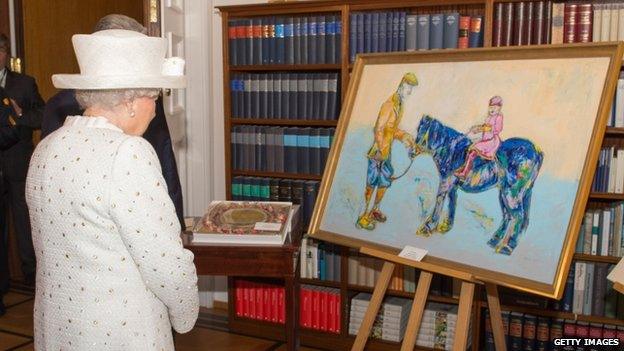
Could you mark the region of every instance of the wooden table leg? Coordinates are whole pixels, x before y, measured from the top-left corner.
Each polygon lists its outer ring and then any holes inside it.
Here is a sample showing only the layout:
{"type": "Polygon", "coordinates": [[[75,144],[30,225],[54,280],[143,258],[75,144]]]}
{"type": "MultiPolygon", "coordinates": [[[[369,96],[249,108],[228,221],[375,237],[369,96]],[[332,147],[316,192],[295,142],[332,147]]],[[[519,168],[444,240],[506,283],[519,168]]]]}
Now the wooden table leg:
{"type": "Polygon", "coordinates": [[[351,350],[354,351],[363,351],[371,331],[374,322],[380,307],[395,267],[395,264],[387,261],[385,261],[381,273],[378,278],[370,301],[362,322],[351,350]]]}
{"type": "Polygon", "coordinates": [[[467,341],[470,324],[471,307],[472,307],[474,295],[475,285],[474,283],[462,282],[461,293],[460,293],[458,313],[453,350],[457,351],[460,350],[466,350],[467,345],[467,341]]]}
{"type": "Polygon", "coordinates": [[[286,310],[285,321],[285,326],[286,346],[288,351],[294,351],[299,350],[299,338],[297,325],[299,318],[299,287],[294,276],[287,276],[285,279],[285,306],[286,310]]]}
{"type": "Polygon", "coordinates": [[[433,274],[429,272],[421,271],[413,303],[401,349],[401,351],[412,351],[416,343],[418,334],[428,295],[433,274]]]}
{"type": "Polygon", "coordinates": [[[487,295],[488,305],[492,330],[495,342],[496,350],[501,351],[507,350],[502,320],[500,304],[498,292],[496,285],[489,283],[485,284],[487,295]]]}

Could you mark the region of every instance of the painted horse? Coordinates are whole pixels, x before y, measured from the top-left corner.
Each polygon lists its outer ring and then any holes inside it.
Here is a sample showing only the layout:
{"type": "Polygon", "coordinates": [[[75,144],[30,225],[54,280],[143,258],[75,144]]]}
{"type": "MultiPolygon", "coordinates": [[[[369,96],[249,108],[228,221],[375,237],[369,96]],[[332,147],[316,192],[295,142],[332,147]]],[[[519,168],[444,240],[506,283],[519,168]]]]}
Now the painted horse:
{"type": "Polygon", "coordinates": [[[474,162],[472,170],[462,179],[455,176],[454,172],[463,165],[472,142],[467,136],[443,124],[430,116],[424,115],[419,123],[415,139],[415,155],[425,153],[431,155],[438,169],[440,180],[433,212],[419,228],[416,234],[428,236],[434,232],[445,233],[452,228],[455,215],[458,188],[467,193],[479,193],[495,187],[499,188],[499,200],[503,217],[500,225],[488,242],[498,253],[510,255],[518,243],[519,236],[525,231],[528,225],[532,189],[543,161],[543,152],[529,140],[520,138],[511,138],[503,141],[498,149],[494,160],[488,160],[478,157],[474,162]],[[447,217],[441,220],[440,216],[447,199],[448,201],[447,217]]]}

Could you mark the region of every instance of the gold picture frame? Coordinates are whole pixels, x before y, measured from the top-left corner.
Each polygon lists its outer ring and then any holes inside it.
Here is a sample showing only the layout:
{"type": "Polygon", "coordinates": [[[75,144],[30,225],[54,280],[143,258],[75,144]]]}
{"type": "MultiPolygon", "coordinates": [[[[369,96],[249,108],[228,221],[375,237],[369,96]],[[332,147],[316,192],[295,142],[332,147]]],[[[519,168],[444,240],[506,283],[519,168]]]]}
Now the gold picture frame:
{"type": "MultiPolygon", "coordinates": [[[[533,64],[548,67],[555,62],[570,62],[564,66],[579,64],[582,68],[592,67],[605,74],[593,83],[602,89],[598,92],[594,88],[596,109],[590,131],[576,131],[588,138],[586,151],[583,162],[575,165],[580,173],[572,175],[570,182],[577,184],[575,193],[571,194],[570,213],[566,228],[561,227],[563,242],[552,244],[561,246],[555,267],[550,268],[553,272],[551,281],[539,280],[517,274],[508,274],[497,270],[496,266],[487,269],[469,264],[460,257],[454,261],[434,254],[427,255],[422,261],[440,268],[440,272],[450,269],[471,274],[479,281],[488,282],[552,298],[561,299],[589,193],[620,69],[624,47],[622,43],[593,43],[589,44],[559,45],[505,48],[483,48],[464,50],[434,51],[386,54],[371,54],[359,55],[354,65],[350,82],[344,101],[335,137],[324,173],[309,229],[310,237],[358,249],[371,248],[395,255],[408,243],[392,244],[370,240],[368,231],[354,225],[356,219],[338,212],[328,212],[328,206],[337,206],[333,200],[339,197],[331,190],[343,179],[341,184],[346,184],[352,180],[335,176],[347,167],[347,158],[341,159],[341,155],[348,155],[349,162],[355,158],[352,145],[345,141],[350,134],[361,115],[367,115],[371,121],[379,112],[364,111],[356,105],[358,101],[373,100],[379,107],[392,91],[386,90],[382,93],[361,97],[357,100],[359,91],[387,80],[403,84],[402,75],[380,73],[387,72],[401,72],[436,69],[437,65],[441,65],[439,72],[444,75],[445,69],[464,64],[464,71],[457,69],[460,79],[468,67],[480,67],[486,71],[485,64],[504,68],[506,64],[515,67],[529,67],[533,64]],[[352,116],[355,108],[359,108],[358,117],[352,116]],[[587,66],[591,62],[600,62],[600,68],[595,65],[587,66]],[[350,228],[357,229],[335,230],[331,228],[350,228]],[[377,80],[371,79],[375,74],[379,75],[377,80]],[[329,223],[338,223],[333,227],[329,223]]],[[[547,152],[545,162],[566,157],[547,152]]],[[[523,80],[519,73],[510,72],[512,78],[498,80],[507,82],[516,79],[523,80]]],[[[522,86],[500,88],[509,93],[515,90],[532,88],[522,86]]],[[[450,97],[439,91],[440,99],[453,100],[455,96],[450,97]]],[[[366,179],[357,179],[364,194],[364,183],[368,184],[366,179]]],[[[550,103],[547,96],[539,102],[545,105],[550,103]]],[[[361,216],[365,216],[370,207],[366,201],[366,206],[361,216]]],[[[364,155],[367,150],[359,148],[356,154],[364,155]]],[[[402,191],[386,187],[390,193],[402,191]]],[[[361,122],[369,128],[374,126],[369,122],[361,122]]],[[[506,260],[515,260],[512,253],[506,260]]],[[[360,166],[367,161],[358,160],[360,166]]],[[[536,103],[527,105],[530,110],[536,103]]],[[[428,249],[425,244],[417,247],[428,249]]],[[[570,105],[576,100],[570,97],[570,105]]],[[[372,131],[369,139],[374,141],[372,131]]],[[[415,136],[415,145],[419,144],[415,136]]],[[[541,213],[535,216],[545,216],[541,213]]]]}

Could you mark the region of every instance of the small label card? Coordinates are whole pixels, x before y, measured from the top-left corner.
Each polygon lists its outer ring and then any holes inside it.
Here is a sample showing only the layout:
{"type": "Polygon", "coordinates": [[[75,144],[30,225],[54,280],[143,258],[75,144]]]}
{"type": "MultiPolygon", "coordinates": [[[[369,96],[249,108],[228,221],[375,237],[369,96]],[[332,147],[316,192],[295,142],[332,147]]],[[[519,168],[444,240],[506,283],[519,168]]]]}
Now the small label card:
{"type": "Polygon", "coordinates": [[[405,246],[403,250],[399,253],[399,257],[407,258],[408,259],[418,261],[420,262],[426,255],[428,251],[420,248],[409,246],[405,246]]]}
{"type": "Polygon", "coordinates": [[[261,222],[256,222],[255,227],[254,225],[254,230],[263,231],[268,231],[279,232],[283,224],[279,223],[261,222]]]}

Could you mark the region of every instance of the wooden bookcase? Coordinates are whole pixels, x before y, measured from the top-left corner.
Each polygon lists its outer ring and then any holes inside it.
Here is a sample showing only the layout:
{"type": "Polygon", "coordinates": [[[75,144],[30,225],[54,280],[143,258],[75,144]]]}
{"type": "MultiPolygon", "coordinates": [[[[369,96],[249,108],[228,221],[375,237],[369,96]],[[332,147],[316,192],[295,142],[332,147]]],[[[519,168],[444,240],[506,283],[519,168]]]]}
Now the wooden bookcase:
{"type": "MultiPolygon", "coordinates": [[[[231,118],[230,75],[244,72],[302,72],[333,71],[339,73],[342,100],[347,90],[352,65],[349,61],[349,43],[350,13],[356,11],[401,10],[417,13],[434,9],[441,12],[452,10],[483,15],[484,47],[491,47],[494,4],[499,1],[489,0],[321,0],[312,1],[226,6],[219,7],[222,16],[223,74],[225,153],[226,175],[225,179],[226,195],[231,198],[231,183],[234,176],[247,176],[313,180],[321,180],[321,176],[315,175],[252,171],[239,171],[231,169],[231,131],[234,126],[249,125],[312,127],[336,127],[337,121],[319,121],[268,119],[251,119],[231,118]],[[231,66],[229,62],[228,24],[231,19],[265,16],[300,15],[316,15],[331,14],[339,16],[342,22],[341,59],[340,64],[260,65],[231,66]]],[[[359,292],[372,292],[372,288],[348,284],[348,265],[349,249],[343,246],[340,250],[341,258],[341,281],[335,282],[299,278],[299,283],[340,289],[342,307],[341,334],[335,334],[300,328],[301,345],[330,350],[349,350],[355,338],[348,334],[349,300],[359,292]]],[[[277,340],[285,340],[283,325],[236,317],[231,313],[234,318],[229,324],[232,332],[277,340]]],[[[501,309],[536,315],[623,326],[624,321],[610,318],[582,315],[552,310],[503,305],[501,309]]],[[[479,300],[473,308],[472,325],[472,350],[483,350],[484,321],[483,314],[487,302],[479,300]]],[[[624,201],[624,194],[590,193],[589,206],[597,206],[611,202],[624,201]]],[[[624,128],[608,127],[604,136],[605,145],[624,145],[624,128]]],[[[619,257],[575,254],[574,259],[591,262],[604,262],[614,264],[619,261],[619,257]]],[[[400,344],[371,339],[367,345],[367,350],[400,350],[400,344]]],[[[454,298],[430,295],[429,301],[457,304],[458,300],[454,298]]],[[[413,298],[413,293],[389,290],[388,295],[413,298]]],[[[229,308],[233,310],[235,296],[230,292],[229,308]]],[[[478,300],[483,296],[480,288],[475,295],[478,300]]],[[[231,288],[235,278],[230,277],[228,282],[231,288]]],[[[516,0],[499,0],[504,3],[516,0]]]]}

